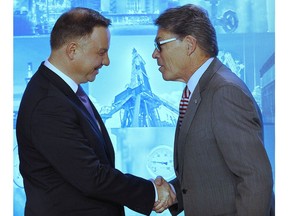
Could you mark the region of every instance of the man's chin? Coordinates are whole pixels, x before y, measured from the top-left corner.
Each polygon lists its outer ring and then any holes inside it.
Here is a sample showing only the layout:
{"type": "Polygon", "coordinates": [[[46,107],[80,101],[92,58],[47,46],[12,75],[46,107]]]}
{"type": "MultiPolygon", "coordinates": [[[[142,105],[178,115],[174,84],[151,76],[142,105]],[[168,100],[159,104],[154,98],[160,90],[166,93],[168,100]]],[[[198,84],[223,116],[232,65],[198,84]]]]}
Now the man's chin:
{"type": "Polygon", "coordinates": [[[88,75],[88,80],[89,82],[93,82],[96,78],[96,77],[99,73],[98,69],[97,71],[95,71],[91,74],[90,75],[89,77],[88,75]]]}
{"type": "Polygon", "coordinates": [[[162,76],[163,80],[168,81],[170,81],[169,75],[168,77],[167,74],[162,73],[162,76]]]}
{"type": "Polygon", "coordinates": [[[88,79],[88,82],[92,82],[96,79],[96,75],[92,76],[91,75],[88,79]]]}

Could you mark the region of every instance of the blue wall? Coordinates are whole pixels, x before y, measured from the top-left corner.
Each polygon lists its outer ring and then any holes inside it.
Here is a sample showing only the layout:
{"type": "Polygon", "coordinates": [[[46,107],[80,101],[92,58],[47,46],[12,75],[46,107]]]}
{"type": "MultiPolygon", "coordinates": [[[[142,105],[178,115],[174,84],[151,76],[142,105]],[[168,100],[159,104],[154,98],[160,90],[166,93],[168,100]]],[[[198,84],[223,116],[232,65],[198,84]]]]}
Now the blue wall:
{"type": "MultiPolygon", "coordinates": [[[[47,58],[50,52],[49,41],[49,33],[57,17],[65,10],[72,6],[88,6],[100,10],[113,21],[111,29],[111,46],[109,53],[111,63],[109,67],[102,68],[95,81],[85,86],[87,92],[102,116],[110,133],[116,153],[116,164],[119,169],[148,179],[156,177],[149,165],[149,160],[160,147],[163,151],[172,152],[175,123],[177,116],[175,112],[184,84],[163,81],[155,61],[151,56],[154,49],[153,43],[156,32],[156,28],[152,24],[153,19],[165,8],[192,2],[200,4],[207,9],[216,28],[220,52],[218,57],[245,81],[262,110],[264,122],[265,145],[274,172],[275,168],[274,148],[275,144],[275,75],[274,58],[275,42],[274,19],[274,2],[267,0],[255,0],[252,4],[238,0],[233,1],[225,0],[220,0],[217,6],[208,1],[203,0],[193,1],[162,1],[158,0],[138,1],[138,5],[132,4],[134,1],[96,1],[95,5],[87,1],[45,1],[49,4],[34,4],[41,1],[34,1],[22,0],[14,3],[14,122],[17,117],[18,107],[29,76],[28,65],[32,66],[32,74],[36,71],[40,63],[47,58]],[[157,95],[156,106],[147,107],[153,120],[145,127],[145,118],[134,124],[127,124],[130,118],[126,118],[126,124],[123,123],[125,119],[125,106],[118,107],[118,111],[112,115],[110,111],[114,109],[120,101],[124,101],[131,93],[130,89],[138,85],[134,78],[138,72],[147,74],[146,78],[142,77],[149,89],[149,94],[157,95]],[[52,2],[62,4],[61,7],[54,8],[52,2]],[[144,139],[138,140],[139,133],[143,134],[144,139]],[[126,3],[126,7],[120,6],[126,3]]],[[[22,216],[25,200],[21,177],[18,170],[17,142],[14,136],[14,216],[22,216]]],[[[175,173],[162,169],[159,174],[171,179],[175,173]]],[[[128,216],[139,215],[136,213],[126,209],[128,216]]],[[[142,94],[146,91],[139,89],[138,93],[142,94]]],[[[136,106],[127,102],[126,106],[136,106]]],[[[170,215],[167,211],[160,215],[170,215]]]]}

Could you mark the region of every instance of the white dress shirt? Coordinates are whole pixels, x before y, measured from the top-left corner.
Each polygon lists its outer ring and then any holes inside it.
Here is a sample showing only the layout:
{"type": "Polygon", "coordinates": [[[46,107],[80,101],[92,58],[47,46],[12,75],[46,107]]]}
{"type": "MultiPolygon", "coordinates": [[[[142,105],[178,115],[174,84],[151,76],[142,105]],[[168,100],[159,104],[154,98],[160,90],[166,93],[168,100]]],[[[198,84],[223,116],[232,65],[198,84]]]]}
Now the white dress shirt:
{"type": "Polygon", "coordinates": [[[190,96],[190,98],[193,93],[193,92],[201,77],[207,69],[213,60],[215,58],[213,57],[211,58],[210,58],[198,69],[196,71],[190,78],[187,83],[188,88],[190,91],[191,92],[190,96]]]}
{"type": "Polygon", "coordinates": [[[64,80],[67,84],[68,85],[70,86],[72,90],[76,93],[76,92],[78,88],[78,84],[68,76],[58,69],[47,60],[44,63],[45,66],[55,73],[64,80]]]}

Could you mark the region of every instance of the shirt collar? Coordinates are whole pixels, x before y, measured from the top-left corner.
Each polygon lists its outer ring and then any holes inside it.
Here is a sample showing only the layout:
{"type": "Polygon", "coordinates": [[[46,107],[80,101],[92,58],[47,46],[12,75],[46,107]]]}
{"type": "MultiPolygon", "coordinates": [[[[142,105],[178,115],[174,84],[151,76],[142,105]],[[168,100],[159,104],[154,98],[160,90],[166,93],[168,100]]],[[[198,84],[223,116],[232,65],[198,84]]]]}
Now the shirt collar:
{"type": "Polygon", "coordinates": [[[190,98],[195,88],[201,77],[207,69],[213,60],[215,58],[213,57],[211,58],[210,58],[203,64],[202,64],[200,68],[196,70],[196,71],[190,78],[187,83],[187,85],[191,93],[190,98]]]}
{"type": "Polygon", "coordinates": [[[78,87],[77,83],[68,76],[58,69],[47,60],[44,63],[44,65],[56,74],[66,82],[75,93],[76,93],[76,92],[78,88],[78,87]]]}

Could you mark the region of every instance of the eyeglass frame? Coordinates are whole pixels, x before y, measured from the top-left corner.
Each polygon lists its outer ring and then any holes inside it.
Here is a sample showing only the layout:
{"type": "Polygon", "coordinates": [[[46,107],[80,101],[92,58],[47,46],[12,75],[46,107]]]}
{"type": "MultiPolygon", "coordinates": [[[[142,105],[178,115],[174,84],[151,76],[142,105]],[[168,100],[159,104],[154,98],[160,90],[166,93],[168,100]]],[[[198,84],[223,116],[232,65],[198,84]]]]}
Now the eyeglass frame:
{"type": "Polygon", "coordinates": [[[159,52],[161,52],[161,45],[163,45],[170,42],[175,41],[179,38],[173,37],[175,38],[165,39],[167,40],[157,41],[155,39],[154,43],[155,49],[159,52]]]}

